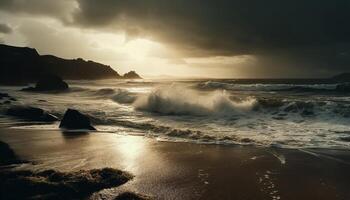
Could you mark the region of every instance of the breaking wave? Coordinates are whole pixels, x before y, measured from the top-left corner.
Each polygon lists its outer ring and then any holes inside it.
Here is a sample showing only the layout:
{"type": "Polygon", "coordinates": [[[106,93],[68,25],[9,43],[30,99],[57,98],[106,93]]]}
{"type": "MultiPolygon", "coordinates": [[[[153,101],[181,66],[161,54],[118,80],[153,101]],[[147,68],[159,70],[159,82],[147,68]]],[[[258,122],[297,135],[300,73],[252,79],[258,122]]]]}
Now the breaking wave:
{"type": "Polygon", "coordinates": [[[112,100],[118,103],[120,103],[129,104],[134,102],[136,98],[136,95],[133,94],[125,90],[119,89],[113,94],[114,95],[110,98],[112,98],[112,100]]]}
{"type": "Polygon", "coordinates": [[[302,117],[319,117],[332,118],[337,117],[346,118],[350,117],[350,105],[344,103],[340,101],[319,100],[315,99],[311,100],[292,99],[284,98],[285,99],[251,97],[239,98],[228,94],[225,90],[202,93],[198,91],[176,86],[170,86],[156,89],[150,93],[137,97],[133,104],[132,104],[136,110],[150,112],[165,115],[181,115],[204,116],[249,116],[253,117],[258,114],[269,116],[271,116],[276,119],[287,119],[289,115],[293,115],[297,114],[302,117]]]}
{"type": "Polygon", "coordinates": [[[329,92],[332,93],[336,92],[339,93],[350,92],[350,84],[346,83],[340,84],[322,84],[304,85],[282,84],[240,84],[229,82],[206,81],[206,82],[197,83],[196,87],[197,89],[208,90],[216,90],[220,89],[238,91],[275,91],[298,92],[318,92],[325,93],[329,92]]]}
{"type": "Polygon", "coordinates": [[[112,100],[118,103],[125,104],[129,104],[134,102],[136,98],[136,94],[131,93],[124,89],[119,89],[121,88],[116,89],[108,88],[104,88],[90,92],[90,95],[94,96],[92,97],[103,98],[107,98],[112,100]]]}
{"type": "Polygon", "coordinates": [[[138,110],[140,110],[169,115],[196,115],[200,116],[207,115],[216,115],[237,114],[249,111],[251,111],[255,104],[256,104],[256,100],[253,98],[243,100],[239,100],[235,101],[231,99],[229,95],[224,91],[217,91],[204,95],[197,91],[176,86],[170,86],[156,89],[147,95],[141,96],[133,103],[134,107],[138,110]]]}

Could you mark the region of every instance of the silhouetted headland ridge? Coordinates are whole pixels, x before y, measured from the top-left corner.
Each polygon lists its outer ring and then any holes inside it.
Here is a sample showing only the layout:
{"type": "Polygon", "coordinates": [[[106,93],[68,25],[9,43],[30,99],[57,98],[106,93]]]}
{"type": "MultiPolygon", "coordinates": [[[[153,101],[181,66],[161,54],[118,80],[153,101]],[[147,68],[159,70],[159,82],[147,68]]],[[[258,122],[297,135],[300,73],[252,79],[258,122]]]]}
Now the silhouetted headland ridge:
{"type": "MultiPolygon", "coordinates": [[[[37,82],[48,74],[50,74],[58,76],[65,80],[87,80],[110,79],[118,79],[125,78],[109,66],[89,60],[87,61],[81,58],[73,59],[65,59],[50,55],[39,55],[35,48],[21,47],[17,47],[0,44],[0,84],[25,84],[37,82]]],[[[132,71],[130,77],[141,78],[136,72],[132,71]]]]}

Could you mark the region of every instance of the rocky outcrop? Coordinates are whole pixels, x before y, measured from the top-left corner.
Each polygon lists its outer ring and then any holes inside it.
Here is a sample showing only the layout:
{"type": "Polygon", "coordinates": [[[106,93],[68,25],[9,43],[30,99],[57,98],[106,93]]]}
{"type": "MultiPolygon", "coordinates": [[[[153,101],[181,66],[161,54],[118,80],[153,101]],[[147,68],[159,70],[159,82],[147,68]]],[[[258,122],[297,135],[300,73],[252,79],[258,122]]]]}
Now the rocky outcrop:
{"type": "Polygon", "coordinates": [[[41,75],[43,71],[42,69],[43,67],[40,56],[36,50],[31,48],[23,47],[16,47],[5,45],[0,44],[0,84],[25,84],[32,81],[36,81],[41,75]]]}
{"type": "Polygon", "coordinates": [[[89,117],[88,117],[85,115],[76,110],[71,109],[67,109],[61,122],[59,126],[60,128],[72,130],[97,130],[91,125],[90,121],[89,117]]]}
{"type": "Polygon", "coordinates": [[[122,77],[109,66],[89,60],[89,62],[81,58],[75,59],[65,59],[50,55],[45,55],[40,57],[43,62],[45,69],[48,73],[54,74],[61,77],[66,80],[76,80],[85,79],[89,80],[104,79],[114,79],[122,77]]]}
{"type": "Polygon", "coordinates": [[[72,172],[61,172],[54,170],[49,170],[38,172],[33,172],[28,170],[16,171],[0,171],[0,199],[85,199],[93,193],[103,189],[120,186],[134,177],[130,174],[120,170],[109,168],[105,168],[101,169],[83,170],[72,172]]]}
{"type": "Polygon", "coordinates": [[[22,91],[60,91],[67,90],[69,87],[67,83],[63,81],[60,77],[53,75],[48,75],[44,77],[43,77],[36,83],[35,87],[30,87],[22,89],[22,91]]]}
{"type": "Polygon", "coordinates": [[[27,120],[33,121],[50,122],[57,121],[58,119],[57,117],[49,113],[48,113],[42,109],[28,106],[13,106],[7,110],[6,113],[7,115],[22,119],[27,120]]]}
{"type": "Polygon", "coordinates": [[[135,71],[131,71],[127,73],[125,73],[122,77],[122,78],[127,79],[142,79],[135,71]]]}
{"type": "Polygon", "coordinates": [[[1,141],[0,142],[0,165],[5,165],[21,163],[22,161],[19,160],[12,149],[10,147],[8,144],[1,141]]]}
{"type": "Polygon", "coordinates": [[[41,56],[35,49],[24,47],[17,47],[0,44],[0,84],[16,85],[20,85],[37,82],[41,78],[48,74],[53,74],[66,80],[69,79],[77,80],[84,79],[92,80],[101,79],[108,79],[121,78],[121,76],[109,66],[91,61],[86,61],[80,58],[76,59],[65,59],[50,55],[41,56]]]}

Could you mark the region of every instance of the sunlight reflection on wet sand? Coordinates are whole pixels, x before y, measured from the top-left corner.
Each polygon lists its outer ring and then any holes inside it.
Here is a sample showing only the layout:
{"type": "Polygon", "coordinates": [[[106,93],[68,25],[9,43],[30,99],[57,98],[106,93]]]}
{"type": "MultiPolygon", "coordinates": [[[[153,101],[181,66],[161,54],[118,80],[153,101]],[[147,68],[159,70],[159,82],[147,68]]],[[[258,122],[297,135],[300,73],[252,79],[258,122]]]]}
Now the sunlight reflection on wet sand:
{"type": "MultiPolygon", "coordinates": [[[[92,197],[96,199],[110,199],[116,194],[117,190],[130,190],[145,194],[155,195],[160,199],[271,199],[275,198],[292,199],[335,199],[335,197],[349,197],[348,184],[349,166],[326,157],[315,157],[297,150],[275,149],[276,153],[285,157],[286,163],[284,164],[271,153],[269,149],[250,147],[207,145],[201,145],[185,143],[175,143],[159,142],[155,140],[139,136],[127,136],[108,133],[63,133],[59,131],[12,129],[0,129],[0,140],[8,143],[20,157],[27,160],[34,161],[34,165],[22,165],[21,169],[41,170],[46,169],[55,169],[63,171],[109,167],[117,168],[131,172],[136,177],[123,186],[102,191],[92,197]],[[314,194],[315,189],[320,192],[314,194]],[[333,174],[328,173],[331,170],[333,174]]],[[[347,151],[334,152],[334,156],[341,156],[345,159],[350,159],[347,151]]],[[[333,152],[327,150],[328,154],[333,152]]]]}

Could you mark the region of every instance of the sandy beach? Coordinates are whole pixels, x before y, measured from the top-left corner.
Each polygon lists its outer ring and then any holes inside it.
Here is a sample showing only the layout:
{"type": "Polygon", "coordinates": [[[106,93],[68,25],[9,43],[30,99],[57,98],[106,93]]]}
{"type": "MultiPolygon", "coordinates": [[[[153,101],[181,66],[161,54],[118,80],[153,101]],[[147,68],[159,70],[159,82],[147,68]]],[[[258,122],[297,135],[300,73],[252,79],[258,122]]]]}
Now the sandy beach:
{"type": "Polygon", "coordinates": [[[127,136],[108,133],[64,133],[52,130],[40,130],[12,129],[0,129],[0,140],[9,144],[20,158],[31,161],[35,164],[24,164],[17,168],[38,171],[49,169],[64,171],[110,167],[127,171],[135,175],[134,179],[121,187],[103,190],[92,195],[90,199],[111,199],[122,191],[132,191],[148,195],[156,199],[350,199],[350,193],[348,189],[350,182],[350,152],[345,150],[319,150],[315,149],[293,150],[247,146],[219,145],[204,145],[196,144],[163,142],[139,136],[127,136]]]}

